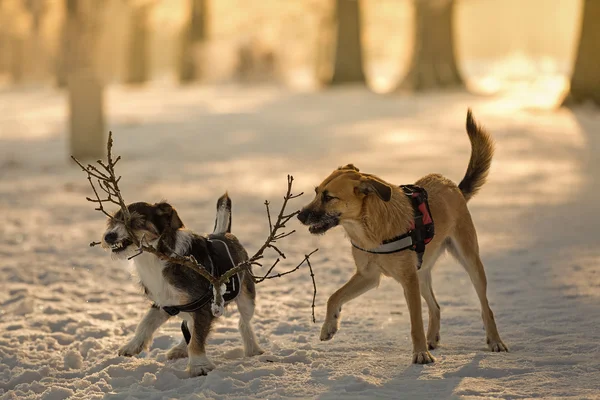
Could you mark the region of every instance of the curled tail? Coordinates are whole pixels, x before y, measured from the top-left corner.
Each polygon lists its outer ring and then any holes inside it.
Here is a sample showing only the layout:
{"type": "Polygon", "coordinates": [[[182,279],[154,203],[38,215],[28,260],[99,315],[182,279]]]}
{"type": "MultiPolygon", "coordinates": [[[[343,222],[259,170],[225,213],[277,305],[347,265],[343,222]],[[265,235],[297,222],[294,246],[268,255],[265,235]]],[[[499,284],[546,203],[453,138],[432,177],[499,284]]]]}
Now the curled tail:
{"type": "Polygon", "coordinates": [[[494,150],[494,142],[490,135],[480,126],[477,123],[473,117],[471,109],[468,109],[466,124],[467,131],[471,144],[471,154],[469,163],[464,177],[458,186],[467,202],[476,194],[485,182],[490,169],[494,150]]]}
{"type": "Polygon", "coordinates": [[[217,204],[217,210],[215,224],[213,234],[222,234],[231,232],[232,216],[231,217],[232,202],[227,193],[226,193],[218,199],[217,204]]]}

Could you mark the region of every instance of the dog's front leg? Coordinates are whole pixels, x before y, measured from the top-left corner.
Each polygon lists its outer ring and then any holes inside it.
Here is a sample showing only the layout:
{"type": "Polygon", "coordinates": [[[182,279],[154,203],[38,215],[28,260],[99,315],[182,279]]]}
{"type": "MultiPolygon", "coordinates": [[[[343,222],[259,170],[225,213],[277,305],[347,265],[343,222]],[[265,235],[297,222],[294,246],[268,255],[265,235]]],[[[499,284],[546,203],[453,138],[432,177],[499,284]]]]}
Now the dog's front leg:
{"type": "Polygon", "coordinates": [[[125,356],[130,357],[138,354],[148,347],[156,330],[170,318],[170,315],[161,309],[153,305],[148,311],[137,327],[133,338],[118,350],[118,354],[121,356],[125,356]]]}
{"type": "Polygon", "coordinates": [[[346,303],[363,294],[369,290],[378,286],[381,273],[377,267],[368,265],[364,268],[358,268],[357,272],[352,276],[350,280],[330,297],[327,304],[327,311],[326,318],[321,330],[320,339],[324,341],[332,339],[336,332],[338,331],[341,318],[341,307],[346,303]]]}
{"type": "Polygon", "coordinates": [[[189,355],[187,371],[191,377],[205,375],[215,368],[214,364],[210,361],[206,355],[205,348],[207,338],[214,318],[210,310],[210,306],[205,307],[200,310],[193,313],[193,326],[191,339],[188,345],[188,357],[189,355]]]}
{"type": "Polygon", "coordinates": [[[413,363],[422,364],[430,363],[435,361],[434,357],[428,351],[422,316],[422,308],[419,283],[417,272],[415,268],[408,268],[398,273],[398,279],[403,287],[404,292],[410,316],[411,324],[411,336],[413,344],[413,363]]]}

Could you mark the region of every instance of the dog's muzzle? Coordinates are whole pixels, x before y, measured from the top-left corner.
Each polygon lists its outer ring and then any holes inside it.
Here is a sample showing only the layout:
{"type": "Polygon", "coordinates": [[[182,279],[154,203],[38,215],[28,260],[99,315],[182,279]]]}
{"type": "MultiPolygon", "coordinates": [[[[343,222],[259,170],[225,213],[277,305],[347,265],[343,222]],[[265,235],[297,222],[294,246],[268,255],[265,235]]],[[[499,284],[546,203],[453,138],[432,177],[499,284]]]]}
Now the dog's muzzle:
{"type": "Polygon", "coordinates": [[[119,253],[127,249],[133,243],[130,239],[126,237],[120,240],[118,233],[113,231],[114,232],[109,232],[105,234],[104,239],[104,243],[105,241],[107,247],[110,248],[113,253],[119,253]]]}
{"type": "Polygon", "coordinates": [[[309,226],[309,232],[312,234],[322,234],[339,224],[339,214],[330,214],[322,212],[315,212],[308,209],[304,209],[299,213],[297,217],[302,224],[309,226]]]}

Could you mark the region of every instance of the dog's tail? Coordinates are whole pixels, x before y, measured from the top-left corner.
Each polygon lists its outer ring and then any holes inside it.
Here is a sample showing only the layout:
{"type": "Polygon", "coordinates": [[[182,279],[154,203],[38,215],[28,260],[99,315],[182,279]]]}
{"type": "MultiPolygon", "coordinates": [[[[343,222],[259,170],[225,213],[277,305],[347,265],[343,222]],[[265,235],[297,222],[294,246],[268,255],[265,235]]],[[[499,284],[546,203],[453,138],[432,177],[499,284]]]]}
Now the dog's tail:
{"type": "Polygon", "coordinates": [[[228,195],[227,191],[225,194],[218,199],[217,204],[217,210],[214,229],[213,234],[222,234],[231,232],[232,216],[231,212],[232,208],[232,202],[228,195]]]}
{"type": "Polygon", "coordinates": [[[494,142],[490,135],[480,126],[477,123],[473,117],[471,109],[468,109],[466,123],[466,128],[471,144],[471,154],[469,164],[464,177],[458,186],[467,202],[478,192],[485,182],[488,175],[491,164],[494,151],[494,142]]]}

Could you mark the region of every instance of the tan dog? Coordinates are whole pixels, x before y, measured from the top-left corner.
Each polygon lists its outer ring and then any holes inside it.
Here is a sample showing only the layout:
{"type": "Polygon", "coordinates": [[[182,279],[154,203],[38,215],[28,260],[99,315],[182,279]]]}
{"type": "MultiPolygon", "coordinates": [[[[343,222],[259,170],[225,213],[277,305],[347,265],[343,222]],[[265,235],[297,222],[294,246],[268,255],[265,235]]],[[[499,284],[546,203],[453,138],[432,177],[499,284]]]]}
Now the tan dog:
{"type": "Polygon", "coordinates": [[[435,361],[427,349],[435,349],[440,339],[440,309],[432,290],[431,269],[440,255],[447,249],[468,272],[479,298],[489,347],[494,352],[509,351],[501,339],[486,294],[487,283],[483,265],[480,258],[476,231],[466,204],[485,182],[491,164],[494,148],[492,139],[474,120],[469,109],[466,125],[472,149],[471,157],[465,176],[458,186],[448,179],[438,174],[430,174],[414,183],[428,192],[429,205],[435,225],[435,237],[426,247],[421,269],[417,270],[417,256],[414,251],[406,250],[390,254],[373,254],[360,249],[375,249],[387,240],[410,231],[414,218],[414,211],[410,200],[401,189],[369,174],[360,173],[358,169],[351,164],[338,168],[317,187],[315,199],[302,210],[298,217],[302,223],[309,226],[309,231],[314,234],[321,234],[339,224],[343,226],[352,243],[360,248],[353,247],[352,252],[357,268],[356,272],[349,281],[328,299],[326,319],[321,331],[321,340],[330,340],[338,330],[342,305],[373,288],[377,287],[382,273],[395,279],[402,285],[410,314],[413,349],[413,362],[423,364],[435,361]],[[425,299],[429,310],[429,321],[427,337],[424,332],[420,295],[425,299]]]}

